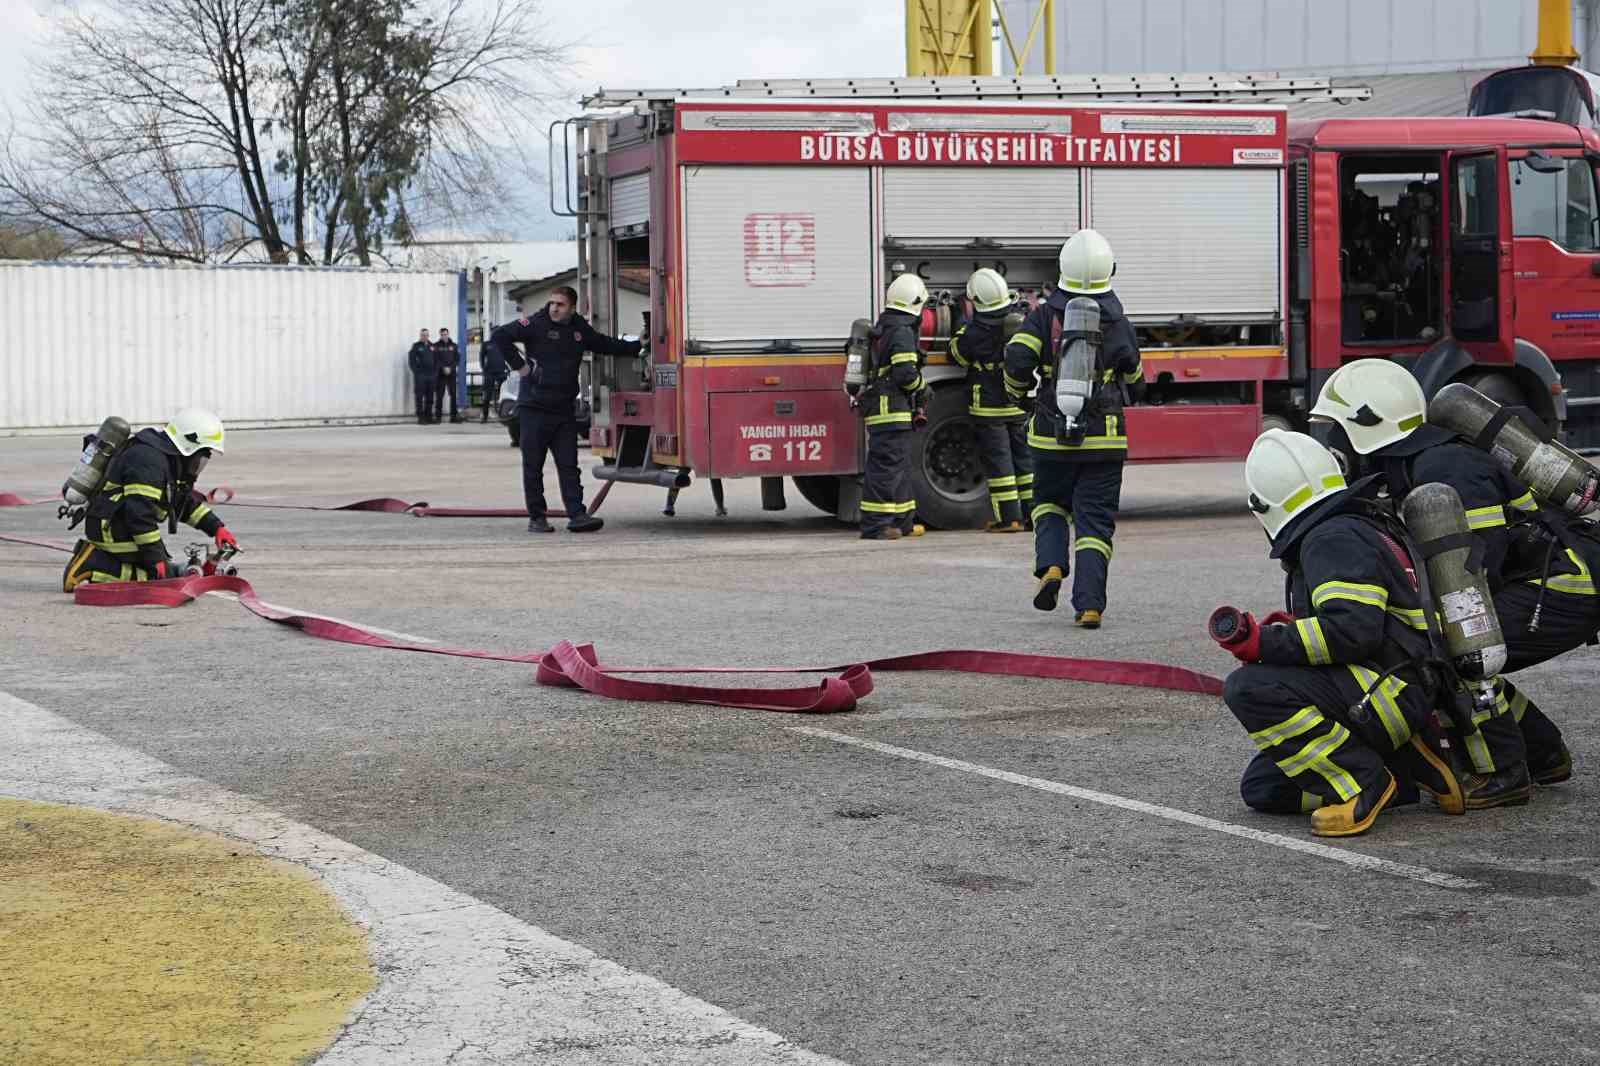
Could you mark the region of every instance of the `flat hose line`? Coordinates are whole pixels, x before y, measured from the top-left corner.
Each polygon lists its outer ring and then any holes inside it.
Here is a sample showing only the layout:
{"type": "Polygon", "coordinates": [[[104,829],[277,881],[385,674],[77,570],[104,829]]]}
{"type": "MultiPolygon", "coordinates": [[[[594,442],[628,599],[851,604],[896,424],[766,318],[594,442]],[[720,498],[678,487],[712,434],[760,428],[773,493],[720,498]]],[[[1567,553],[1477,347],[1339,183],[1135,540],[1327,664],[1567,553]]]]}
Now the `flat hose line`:
{"type": "MultiPolygon", "coordinates": [[[[272,501],[254,501],[236,498],[236,492],[230,485],[220,485],[203,494],[208,503],[234,507],[328,511],[345,511],[408,514],[418,517],[529,517],[526,508],[434,507],[425,501],[411,502],[391,497],[368,498],[341,504],[330,504],[291,499],[272,501]]],[[[59,498],[31,498],[9,492],[0,492],[0,507],[20,507],[59,502],[59,498]]],[[[614,482],[606,481],[600,486],[586,512],[594,515],[608,495],[614,482]]],[[[546,512],[546,518],[569,518],[563,509],[551,509],[546,512]]]]}
{"type": "MultiPolygon", "coordinates": [[[[236,576],[195,576],[146,582],[82,584],[74,592],[75,603],[90,606],[182,606],[209,592],[233,592],[242,606],[260,618],[300,630],[315,638],[369,647],[479,659],[537,664],[535,679],[541,685],[575,687],[602,697],[648,702],[685,702],[745,709],[806,713],[830,713],[852,710],[873,688],[872,672],[945,671],[1135,686],[1220,696],[1223,682],[1212,676],[1165,664],[963,649],[941,650],[878,658],[844,665],[813,667],[631,667],[600,664],[593,645],[562,641],[546,651],[510,654],[396,640],[359,625],[261,601],[248,581],[236,576]],[[818,685],[783,689],[690,685],[623,678],[619,674],[791,674],[829,673],[818,685]]],[[[0,535],[1,540],[70,553],[72,546],[43,539],[0,535]]]]}

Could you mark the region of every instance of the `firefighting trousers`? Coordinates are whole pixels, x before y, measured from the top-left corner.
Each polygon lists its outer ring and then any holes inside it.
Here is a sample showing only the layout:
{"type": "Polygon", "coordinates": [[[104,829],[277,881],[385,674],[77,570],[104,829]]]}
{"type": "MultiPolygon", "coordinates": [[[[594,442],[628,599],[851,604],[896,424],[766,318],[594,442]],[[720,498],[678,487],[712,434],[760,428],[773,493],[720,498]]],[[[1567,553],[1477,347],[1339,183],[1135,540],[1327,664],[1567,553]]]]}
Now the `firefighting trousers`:
{"type": "Polygon", "coordinates": [[[1035,452],[1033,519],[1035,532],[1036,576],[1041,576],[1052,566],[1073,574],[1072,607],[1077,611],[1106,609],[1108,573],[1123,476],[1123,462],[1061,462],[1035,452]],[[1069,540],[1076,566],[1069,561],[1069,540]]]}
{"type": "MultiPolygon", "coordinates": [[[[1506,585],[1495,595],[1495,604],[1509,652],[1506,674],[1541,663],[1586,644],[1600,626],[1600,596],[1577,594],[1548,589],[1544,593],[1537,630],[1532,628],[1535,608],[1540,603],[1540,587],[1524,583],[1506,585]]],[[[1507,698],[1525,743],[1529,762],[1537,765],[1547,760],[1563,744],[1561,731],[1525,694],[1508,687],[1507,698]]]]}
{"type": "Polygon", "coordinates": [[[435,393],[433,409],[435,418],[442,418],[444,409],[444,399],[448,396],[451,421],[458,421],[459,417],[457,405],[456,375],[452,372],[439,375],[435,383],[435,393]]]}
{"type": "Polygon", "coordinates": [[[1034,496],[1034,475],[1033,456],[1026,440],[1026,422],[1021,420],[988,419],[974,417],[973,421],[974,433],[980,460],[985,471],[994,523],[1002,525],[1019,522],[1031,514],[1034,496]]]}
{"type": "Polygon", "coordinates": [[[483,388],[483,412],[482,421],[487,422],[492,415],[497,411],[500,391],[505,379],[505,374],[485,370],[483,388]]]}
{"type": "Polygon", "coordinates": [[[913,431],[908,429],[869,429],[861,509],[861,532],[865,535],[875,534],[894,526],[907,533],[913,528],[916,504],[912,491],[910,456],[913,431]]]}
{"type": "Polygon", "coordinates": [[[437,409],[435,405],[435,382],[419,377],[414,380],[414,395],[417,417],[420,423],[430,421],[435,417],[437,409]]]}
{"type": "Polygon", "coordinates": [[[1352,710],[1379,674],[1360,666],[1281,666],[1258,664],[1239,667],[1225,681],[1224,700],[1259,750],[1240,783],[1242,798],[1251,808],[1276,813],[1310,810],[1325,804],[1346,802],[1363,790],[1385,786],[1388,763],[1402,761],[1397,755],[1431,713],[1431,702],[1423,685],[1406,681],[1407,673],[1384,680],[1357,712],[1352,710]]]}
{"type": "Polygon", "coordinates": [[[563,503],[569,520],[584,515],[583,493],[577,455],[577,424],[570,409],[564,412],[550,412],[523,406],[518,408],[520,443],[525,502],[530,517],[543,517],[548,509],[544,489],[544,465],[547,452],[552,455],[557,469],[563,503]]]}

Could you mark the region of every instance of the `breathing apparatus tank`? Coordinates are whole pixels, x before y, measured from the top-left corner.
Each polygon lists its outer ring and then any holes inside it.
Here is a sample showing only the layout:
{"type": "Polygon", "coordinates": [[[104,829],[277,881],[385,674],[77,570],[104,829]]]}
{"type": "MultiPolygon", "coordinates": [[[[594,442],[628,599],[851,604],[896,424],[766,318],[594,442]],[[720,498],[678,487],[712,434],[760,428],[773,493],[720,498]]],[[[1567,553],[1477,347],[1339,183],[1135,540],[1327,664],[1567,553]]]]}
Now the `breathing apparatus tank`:
{"type": "Polygon", "coordinates": [[[62,494],[65,501],[63,513],[86,505],[103,484],[110,461],[130,437],[131,431],[127,421],[117,416],[110,416],[104,420],[94,435],[87,442],[78,462],[63,486],[62,494]]]}
{"type": "Polygon", "coordinates": [[[1537,497],[1572,514],[1585,516],[1600,507],[1600,471],[1574,452],[1517,417],[1515,410],[1501,405],[1464,383],[1453,383],[1440,390],[1428,405],[1427,416],[1430,423],[1459,434],[1490,454],[1496,462],[1526,484],[1537,497]]]}
{"type": "Polygon", "coordinates": [[[1082,433],[1078,421],[1094,392],[1094,373],[1102,338],[1100,327],[1100,307],[1096,301],[1087,297],[1076,297],[1068,302],[1064,310],[1063,326],[1059,344],[1054,388],[1057,408],[1063,418],[1058,430],[1058,439],[1082,433]]]}
{"type": "Polygon", "coordinates": [[[1013,336],[1019,331],[1026,320],[1026,316],[1020,311],[1011,311],[1005,315],[1002,324],[1002,342],[1008,344],[1013,336]]]}
{"type": "Polygon", "coordinates": [[[852,323],[846,350],[846,359],[844,379],[844,389],[853,395],[868,383],[871,367],[871,333],[873,322],[865,318],[857,318],[852,323]]]}
{"type": "Polygon", "coordinates": [[[1508,653],[1482,564],[1480,542],[1470,530],[1460,497],[1452,487],[1438,483],[1428,483],[1411,490],[1402,506],[1402,517],[1421,554],[1426,568],[1427,587],[1443,631],[1442,636],[1452,667],[1462,680],[1471,683],[1491,681],[1504,667],[1508,653]]]}

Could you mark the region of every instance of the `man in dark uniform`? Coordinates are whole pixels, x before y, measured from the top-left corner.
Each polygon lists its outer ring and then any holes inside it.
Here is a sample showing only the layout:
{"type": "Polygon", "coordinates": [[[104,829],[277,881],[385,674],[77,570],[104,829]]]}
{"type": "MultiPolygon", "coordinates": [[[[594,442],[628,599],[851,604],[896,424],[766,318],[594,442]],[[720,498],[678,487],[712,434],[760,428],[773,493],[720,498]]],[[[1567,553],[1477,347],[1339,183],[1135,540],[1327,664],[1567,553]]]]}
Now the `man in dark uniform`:
{"type": "Polygon", "coordinates": [[[1137,399],[1143,388],[1143,372],[1136,336],[1110,283],[1116,263],[1109,243],[1093,229],[1082,229],[1064,244],[1059,255],[1060,275],[1057,288],[1034,308],[1005,348],[1005,387],[1013,400],[1022,401],[1039,376],[1040,382],[1027,432],[1035,469],[1033,519],[1038,585],[1033,602],[1037,609],[1054,610],[1064,577],[1074,569],[1069,560],[1069,536],[1076,565],[1072,596],[1076,624],[1087,629],[1099,629],[1107,601],[1106,588],[1128,440],[1123,420],[1123,389],[1137,399]],[[1089,387],[1092,391],[1073,432],[1063,432],[1064,422],[1056,397],[1057,345],[1067,302],[1078,296],[1093,298],[1099,306],[1102,341],[1089,387]]]}
{"type": "Polygon", "coordinates": [[[160,528],[164,522],[173,533],[179,520],[216,540],[218,547],[239,545],[193,484],[213,453],[222,454],[225,442],[223,425],[214,414],[196,408],[179,411],[165,427],[141,429],[115,456],[108,467],[104,484],[87,505],[84,536],[63,574],[63,591],[72,592],[81,582],[116,582],[158,580],[178,575],[164,542],[160,528]]]}
{"type": "Polygon", "coordinates": [[[556,289],[547,305],[530,319],[522,318],[496,328],[489,341],[521,379],[518,402],[520,445],[522,451],[523,483],[530,532],[552,532],[546,513],[543,471],[546,452],[553,453],[571,533],[601,530],[604,520],[586,513],[577,456],[577,413],[581,363],[585,351],[622,356],[638,356],[641,342],[616,339],[598,332],[575,310],[576,292],[566,286],[556,289]],[[526,358],[516,350],[513,342],[523,343],[526,358]]]}
{"type": "Polygon", "coordinates": [[[446,328],[440,328],[439,339],[433,344],[433,355],[436,374],[435,421],[443,419],[444,397],[449,396],[450,422],[459,425],[463,420],[458,411],[457,387],[457,370],[460,360],[460,351],[446,328]]]}
{"type": "Polygon", "coordinates": [[[1400,787],[1391,768],[1438,798],[1442,810],[1456,815],[1465,811],[1460,783],[1438,753],[1420,739],[1433,715],[1432,681],[1421,664],[1431,653],[1428,636],[1407,620],[1425,609],[1404,550],[1363,506],[1363,486],[1348,487],[1331,453],[1307,435],[1271,429],[1256,440],[1244,467],[1250,506],[1269,535],[1272,555],[1289,573],[1289,603],[1259,624],[1250,616],[1226,634],[1211,632],[1215,640],[1244,664],[1226,679],[1224,699],[1260,751],[1241,780],[1241,795],[1252,808],[1275,813],[1311,812],[1314,835],[1343,836],[1363,833],[1396,798],[1400,787]]]}
{"type": "MultiPolygon", "coordinates": [[[[1445,429],[1426,424],[1426,401],[1420,385],[1406,367],[1381,359],[1362,359],[1339,368],[1323,386],[1311,418],[1334,425],[1335,444],[1355,453],[1363,472],[1381,476],[1397,509],[1414,487],[1435,481],[1452,487],[1461,499],[1470,527],[1483,548],[1483,560],[1510,655],[1506,673],[1533,664],[1582,644],[1600,623],[1582,557],[1556,553],[1550,574],[1541,571],[1547,541],[1534,536],[1531,564],[1518,564],[1511,549],[1539,524],[1531,517],[1540,511],[1531,493],[1487,454],[1445,429]],[[1542,598],[1552,612],[1530,631],[1535,608],[1542,598]]],[[[1571,776],[1571,758],[1557,727],[1504,676],[1494,713],[1479,723],[1479,731],[1462,738],[1476,772],[1463,780],[1469,808],[1526,803],[1531,793],[1531,781],[1552,785],[1571,776]]]]}
{"type": "Polygon", "coordinates": [[[433,349],[428,330],[423,329],[408,353],[408,365],[413,377],[414,395],[418,424],[425,425],[437,421],[435,404],[437,371],[433,349]]]}
{"type": "Polygon", "coordinates": [[[917,327],[929,293],[918,275],[901,274],[889,285],[885,306],[872,330],[873,375],[856,399],[867,430],[868,443],[861,507],[861,539],[894,541],[904,536],[920,536],[924,528],[915,522],[916,502],[910,485],[910,447],[916,396],[924,387],[917,327]]]}
{"type": "Polygon", "coordinates": [[[486,337],[480,340],[480,365],[483,375],[483,422],[487,422],[498,407],[500,390],[506,378],[507,369],[504,357],[498,347],[488,344],[486,337]]]}
{"type": "Polygon", "coordinates": [[[1022,532],[1033,507],[1033,460],[1026,437],[1026,412],[1008,394],[1004,384],[1004,321],[1015,300],[1004,278],[996,271],[985,267],[971,274],[965,290],[974,307],[974,317],[957,331],[950,344],[950,356],[966,369],[971,398],[969,409],[980,456],[985,468],[993,518],[985,528],[996,533],[1022,532]]]}

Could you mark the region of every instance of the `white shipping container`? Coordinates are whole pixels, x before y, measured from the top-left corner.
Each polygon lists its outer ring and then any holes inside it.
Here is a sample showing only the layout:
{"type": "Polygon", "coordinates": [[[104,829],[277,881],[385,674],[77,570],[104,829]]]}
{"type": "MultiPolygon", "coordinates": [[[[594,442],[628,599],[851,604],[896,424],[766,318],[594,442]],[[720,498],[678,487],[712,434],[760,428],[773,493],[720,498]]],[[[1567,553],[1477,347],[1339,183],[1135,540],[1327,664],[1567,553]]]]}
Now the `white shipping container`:
{"type": "Polygon", "coordinates": [[[459,343],[465,327],[462,280],[459,274],[328,268],[143,266],[0,262],[0,319],[5,325],[5,354],[0,360],[0,429],[95,426],[108,414],[119,413],[136,426],[158,422],[185,405],[212,409],[226,422],[392,417],[413,412],[413,392],[405,355],[421,329],[448,327],[459,343]]]}

